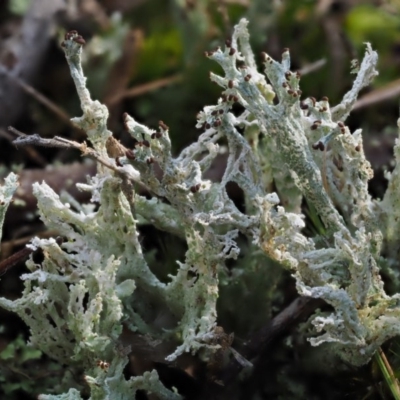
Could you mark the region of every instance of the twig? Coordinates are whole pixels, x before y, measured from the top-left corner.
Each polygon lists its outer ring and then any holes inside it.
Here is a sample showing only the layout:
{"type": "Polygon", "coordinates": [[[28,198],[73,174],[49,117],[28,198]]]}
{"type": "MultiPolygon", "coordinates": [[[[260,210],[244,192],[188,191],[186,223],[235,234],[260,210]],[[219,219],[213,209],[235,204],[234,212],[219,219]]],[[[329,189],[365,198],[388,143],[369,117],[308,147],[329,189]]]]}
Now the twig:
{"type": "Polygon", "coordinates": [[[317,70],[321,69],[326,63],[326,59],[324,58],[322,59],[321,59],[309,64],[307,64],[300,69],[299,71],[302,76],[309,74],[316,71],[317,70]]]}
{"type": "Polygon", "coordinates": [[[323,300],[317,298],[303,297],[298,297],[276,316],[272,319],[271,323],[262,328],[252,337],[252,341],[249,345],[249,352],[251,356],[256,357],[250,381],[248,382],[249,390],[256,390],[257,384],[262,381],[263,377],[271,358],[270,357],[271,348],[276,339],[283,335],[288,333],[294,326],[311,315],[321,305],[325,304],[323,300]]]}
{"type": "MultiPolygon", "coordinates": [[[[19,263],[24,261],[33,253],[37,251],[32,249],[28,247],[24,247],[24,248],[18,251],[9,257],[4,260],[0,262],[0,275],[2,275],[8,271],[9,269],[13,267],[19,263]]],[[[56,241],[59,245],[65,240],[61,237],[57,237],[56,241]]]]}
{"type": "MultiPolygon", "coordinates": [[[[38,165],[42,167],[45,167],[48,163],[35,149],[31,147],[27,147],[27,148],[23,150],[25,151],[26,155],[38,165]]],[[[6,139],[10,142],[14,141],[14,137],[4,129],[0,128],[0,136],[4,137],[6,139]]]]}
{"type": "Polygon", "coordinates": [[[255,360],[250,382],[250,386],[256,384],[260,371],[269,359],[268,354],[274,341],[282,335],[286,333],[300,321],[308,316],[317,308],[322,304],[322,300],[306,297],[298,297],[283,310],[271,320],[266,323],[263,327],[252,335],[238,354],[234,351],[229,363],[223,370],[219,377],[219,382],[223,384],[222,386],[212,382],[209,382],[203,393],[201,398],[211,398],[221,400],[233,397],[231,391],[236,389],[236,385],[232,384],[237,380],[239,373],[252,364],[247,360],[255,360]]]}
{"type": "Polygon", "coordinates": [[[7,69],[0,65],[0,72],[3,73],[10,79],[20,87],[28,94],[30,95],[46,107],[67,124],[76,128],[72,123],[70,117],[64,110],[38,91],[33,87],[18,77],[11,74],[7,71],[7,69]]]}
{"type": "Polygon", "coordinates": [[[12,142],[18,146],[28,146],[33,145],[45,147],[56,147],[70,149],[77,149],[85,156],[91,157],[106,167],[112,170],[125,179],[131,179],[127,172],[118,167],[107,159],[103,158],[97,151],[87,146],[86,142],[80,143],[56,136],[50,139],[44,139],[37,134],[27,135],[10,126],[8,129],[19,136],[19,137],[12,142]]]}
{"type": "Polygon", "coordinates": [[[36,236],[40,238],[49,238],[54,237],[58,235],[58,232],[53,230],[48,230],[41,232],[37,232],[36,234],[32,235],[33,234],[26,236],[20,238],[2,242],[0,248],[0,253],[2,257],[8,258],[9,254],[11,254],[13,249],[16,247],[23,246],[27,244],[32,238],[36,236]]]}
{"type": "Polygon", "coordinates": [[[355,102],[352,108],[353,111],[359,109],[363,108],[397,97],[400,93],[400,79],[397,79],[382,87],[378,89],[372,91],[364,95],[355,102]]]}
{"type": "Polygon", "coordinates": [[[33,145],[34,146],[64,148],[80,148],[80,146],[77,142],[73,142],[57,136],[53,138],[49,139],[45,139],[41,137],[37,134],[27,135],[10,126],[8,130],[18,135],[17,139],[13,140],[13,144],[17,146],[29,146],[33,145]]]}
{"type": "Polygon", "coordinates": [[[20,262],[25,261],[29,256],[31,254],[35,251],[27,247],[26,247],[21,250],[15,253],[9,257],[4,260],[0,262],[0,275],[1,275],[5,274],[8,270],[20,262]]]}
{"type": "Polygon", "coordinates": [[[182,80],[183,78],[181,74],[178,74],[173,76],[156,80],[151,82],[136,86],[132,88],[126,90],[110,98],[108,101],[109,104],[112,105],[120,101],[125,98],[130,98],[139,96],[148,92],[153,91],[160,88],[182,80]]]}
{"type": "MultiPolygon", "coordinates": [[[[322,302],[318,299],[303,297],[298,297],[263,327],[251,336],[251,337],[245,344],[242,354],[246,359],[252,359],[257,356],[262,359],[268,349],[273,341],[282,334],[286,332],[305,316],[311,314],[322,302]]],[[[242,368],[234,374],[227,374],[223,381],[227,383],[239,373],[242,368]]],[[[226,369],[238,370],[232,365],[237,362],[232,360],[230,364],[233,364],[226,369]]]]}
{"type": "Polygon", "coordinates": [[[56,22],[56,16],[60,11],[65,10],[66,6],[65,1],[59,0],[37,0],[31,2],[28,10],[23,17],[20,27],[15,31],[15,35],[6,41],[2,40],[2,53],[9,54],[13,56],[13,62],[7,64],[2,56],[1,64],[6,64],[8,68],[5,75],[4,69],[0,69],[0,93],[1,97],[0,120],[0,126],[6,126],[15,122],[23,111],[26,97],[22,88],[16,85],[14,79],[10,80],[10,75],[21,78],[27,83],[33,81],[38,74],[39,68],[45,58],[45,55],[51,42],[56,22]]]}

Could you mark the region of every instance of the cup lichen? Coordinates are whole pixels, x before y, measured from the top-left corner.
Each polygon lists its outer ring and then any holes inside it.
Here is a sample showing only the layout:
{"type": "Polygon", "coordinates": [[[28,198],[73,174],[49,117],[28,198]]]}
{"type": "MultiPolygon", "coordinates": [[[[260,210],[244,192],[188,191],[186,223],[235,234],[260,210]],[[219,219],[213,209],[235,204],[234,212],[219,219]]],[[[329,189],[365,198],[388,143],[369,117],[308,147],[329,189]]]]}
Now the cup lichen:
{"type": "MultiPolygon", "coordinates": [[[[331,107],[328,98],[301,100],[300,74],[290,71],[290,53],[285,49],[280,63],[264,53],[263,62],[265,75],[259,72],[250,46],[246,20],[241,19],[226,47],[206,54],[223,68],[223,76],[211,73],[211,79],[223,88],[218,104],[205,107],[198,115],[197,126],[205,129],[196,141],[173,158],[167,125],[161,122],[157,131],[140,124],[128,115],[124,115],[125,127],[138,145],[117,157],[109,156],[106,144],[112,134],[107,128],[108,108],[90,98],[80,61],[83,39],[74,31],[67,34],[63,46],[81,104],[83,116],[72,121],[86,131],[92,147],[82,151],[99,161],[98,173],[80,188],[90,192],[98,209],[86,207],[74,212],[46,183],[34,183],[34,191],[42,221],[67,239],[61,245],[54,239],[33,239],[29,247],[43,249],[45,259],[40,265],[29,259],[27,266],[30,271],[22,276],[25,288],[21,298],[13,301],[1,297],[0,306],[17,313],[30,327],[30,343],[61,363],[83,366],[93,399],[131,399],[138,389],[153,392],[163,399],[182,399],[176,391],[165,388],[154,371],[126,380],[122,373],[129,351],[118,346],[123,324],[136,333],[160,341],[179,338],[179,344],[165,359],[171,361],[186,352],[200,352],[206,358],[220,348],[216,304],[219,293],[219,272],[225,269],[225,261],[239,256],[238,234],[246,237],[256,250],[279,262],[293,274],[299,295],[322,299],[334,308],[330,313],[318,311],[311,317],[315,331],[310,343],[314,346],[329,342],[343,359],[354,365],[365,364],[384,341],[400,333],[400,293],[390,296],[385,293],[379,271],[383,246],[390,264],[398,255],[399,209],[399,152],[396,144],[396,166],[390,177],[389,188],[382,202],[372,199],[366,186],[373,173],[363,151],[361,129],[352,133],[344,123],[361,89],[370,83],[376,73],[377,55],[368,43],[353,86],[338,105],[331,107]],[[188,245],[185,257],[167,283],[160,281],[148,266],[139,238],[137,218],[142,218],[162,230],[184,239],[188,245]],[[310,238],[301,233],[305,225],[300,205],[303,197],[314,207],[324,225],[323,237],[310,238]],[[226,141],[229,152],[227,165],[221,182],[212,182],[202,177],[217,155],[221,138],[226,141]],[[228,182],[235,182],[244,192],[247,212],[240,211],[225,191],[228,182]],[[154,304],[159,305],[175,324],[163,330],[154,325],[154,304]],[[134,191],[134,185],[144,186],[153,198],[143,197],[134,191]],[[231,110],[236,101],[244,108],[239,115],[231,110]],[[155,175],[154,163],[162,169],[161,179],[155,175]],[[273,181],[278,193],[269,192],[273,181]]],[[[0,191],[0,227],[16,184],[16,175],[9,175],[0,191]]],[[[81,399],[79,391],[71,389],[64,395],[41,395],[42,399],[81,399]]]]}

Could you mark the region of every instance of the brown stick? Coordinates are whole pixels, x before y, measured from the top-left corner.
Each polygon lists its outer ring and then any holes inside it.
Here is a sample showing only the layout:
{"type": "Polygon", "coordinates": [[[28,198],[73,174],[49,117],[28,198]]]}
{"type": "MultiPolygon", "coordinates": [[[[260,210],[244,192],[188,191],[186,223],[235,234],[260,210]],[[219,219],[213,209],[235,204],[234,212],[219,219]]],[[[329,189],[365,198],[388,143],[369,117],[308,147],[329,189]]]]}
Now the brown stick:
{"type": "Polygon", "coordinates": [[[26,260],[29,256],[31,254],[35,251],[27,247],[26,247],[21,250],[15,253],[9,257],[4,260],[0,262],[0,275],[2,275],[6,273],[9,269],[13,267],[17,264],[26,260]]]}
{"type": "MultiPolygon", "coordinates": [[[[277,315],[271,320],[266,323],[263,327],[253,334],[245,344],[240,354],[247,360],[251,360],[258,356],[258,360],[263,359],[270,348],[271,344],[280,336],[287,332],[301,320],[307,317],[317,308],[322,304],[322,300],[306,297],[298,297],[277,315]]],[[[223,373],[222,380],[225,386],[234,381],[240,372],[244,369],[245,363],[239,363],[237,358],[233,357],[223,373]]],[[[256,362],[255,369],[257,369],[258,362],[256,362]]]]}
{"type": "Polygon", "coordinates": [[[67,7],[62,0],[37,0],[30,3],[30,6],[23,19],[19,30],[17,30],[13,38],[2,44],[5,44],[5,52],[12,61],[8,63],[1,56],[0,64],[6,65],[6,67],[0,66],[0,93],[2,101],[0,112],[0,126],[5,126],[15,123],[23,111],[26,104],[24,91],[10,76],[17,77],[29,85],[35,80],[38,75],[39,67],[43,60],[51,41],[56,21],[56,15],[67,7]]]}

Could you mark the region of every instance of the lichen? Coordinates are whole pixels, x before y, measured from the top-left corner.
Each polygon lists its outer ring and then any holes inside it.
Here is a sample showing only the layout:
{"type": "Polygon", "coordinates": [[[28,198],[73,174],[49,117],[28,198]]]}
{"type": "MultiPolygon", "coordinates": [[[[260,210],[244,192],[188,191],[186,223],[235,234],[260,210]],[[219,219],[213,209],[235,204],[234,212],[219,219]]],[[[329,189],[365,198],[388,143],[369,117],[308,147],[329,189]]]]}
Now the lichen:
{"type": "MultiPolygon", "coordinates": [[[[29,247],[43,249],[44,261],[39,265],[31,259],[27,264],[30,271],[22,276],[25,288],[21,298],[16,300],[0,299],[0,306],[17,313],[30,326],[30,343],[61,363],[84,368],[92,399],[130,399],[138,389],[156,393],[162,399],[179,399],[180,395],[164,387],[155,370],[126,381],[122,374],[129,350],[117,346],[124,325],[132,331],[161,341],[178,340],[176,348],[165,360],[172,361],[185,352],[200,352],[205,359],[219,349],[216,303],[219,295],[219,273],[225,270],[225,262],[239,256],[238,235],[247,238],[254,252],[253,262],[261,253],[278,262],[293,274],[299,295],[323,299],[334,308],[330,314],[318,312],[311,319],[316,331],[310,341],[313,346],[329,342],[344,360],[355,365],[365,364],[383,342],[400,333],[400,295],[387,296],[379,272],[383,245],[390,260],[398,256],[399,206],[398,164],[392,174],[388,191],[382,201],[373,200],[366,189],[373,172],[363,152],[361,130],[351,133],[344,123],[361,88],[369,84],[376,74],[377,55],[368,44],[353,86],[338,105],[331,107],[328,98],[301,100],[300,74],[290,71],[290,53],[285,49],[280,63],[264,53],[263,62],[265,75],[259,72],[251,49],[245,20],[241,19],[226,47],[206,54],[223,68],[223,76],[211,73],[211,79],[223,88],[223,92],[216,105],[207,106],[198,114],[197,127],[205,129],[196,141],[173,158],[168,126],[161,121],[158,130],[150,129],[125,113],[123,123],[137,145],[117,156],[109,155],[107,144],[112,134],[107,128],[108,108],[90,98],[80,61],[83,39],[75,32],[68,33],[63,45],[84,115],[72,121],[86,132],[93,151],[89,154],[100,162],[97,175],[80,188],[90,192],[98,208],[83,207],[76,212],[44,183],[33,185],[40,214],[45,224],[66,239],[63,243],[50,239],[33,239],[29,247]],[[177,260],[177,271],[164,283],[152,272],[144,256],[138,229],[139,218],[186,241],[187,249],[184,260],[177,260]],[[303,198],[316,210],[324,226],[323,236],[309,238],[302,231],[305,225],[300,205],[303,198]],[[204,173],[218,154],[220,139],[226,140],[229,152],[226,169],[220,183],[204,179],[204,173]],[[234,182],[244,191],[246,212],[239,210],[226,192],[227,182],[234,182]],[[154,304],[174,322],[165,330],[155,324],[154,304]],[[134,189],[135,185],[145,186],[152,199],[139,195],[134,189]],[[236,101],[244,108],[238,116],[230,110],[236,101]],[[155,175],[155,163],[163,170],[161,177],[155,175]],[[98,360],[103,360],[107,368],[99,368],[98,360]],[[270,192],[274,182],[278,193],[270,192]]],[[[5,190],[0,193],[0,223],[17,182],[13,174],[6,181],[5,190]]],[[[73,389],[60,396],[41,395],[42,399],[80,399],[79,391],[73,389]]],[[[234,280],[226,277],[223,284],[230,285],[234,280]]],[[[397,144],[395,155],[398,163],[400,155],[397,144]]]]}

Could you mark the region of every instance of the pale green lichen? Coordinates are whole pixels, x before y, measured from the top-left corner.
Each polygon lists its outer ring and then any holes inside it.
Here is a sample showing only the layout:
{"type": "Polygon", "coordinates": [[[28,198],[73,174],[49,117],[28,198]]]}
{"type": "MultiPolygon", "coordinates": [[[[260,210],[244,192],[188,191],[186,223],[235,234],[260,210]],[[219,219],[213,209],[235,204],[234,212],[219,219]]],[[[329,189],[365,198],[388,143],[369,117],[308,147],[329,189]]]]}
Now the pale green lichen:
{"type": "MultiPolygon", "coordinates": [[[[224,270],[225,260],[237,258],[240,251],[236,240],[240,232],[256,250],[250,266],[262,252],[293,272],[300,295],[324,299],[334,310],[329,314],[318,312],[311,318],[316,334],[309,340],[314,347],[329,341],[343,359],[355,365],[366,363],[384,341],[400,333],[400,295],[388,296],[384,291],[378,265],[390,266],[381,261],[381,248],[384,243],[389,262],[398,256],[397,236],[400,231],[398,165],[392,174],[388,191],[383,201],[373,200],[366,189],[373,172],[363,153],[361,130],[351,133],[344,123],[359,92],[376,74],[377,55],[368,44],[353,87],[338,106],[331,108],[328,99],[300,101],[300,75],[290,71],[290,54],[284,50],[281,63],[264,56],[265,76],[259,73],[250,47],[246,20],[236,25],[230,46],[207,54],[223,68],[224,76],[211,74],[211,79],[225,90],[217,105],[205,107],[199,114],[197,126],[206,128],[197,141],[173,158],[167,126],[162,122],[158,132],[140,124],[126,114],[124,120],[128,133],[141,144],[115,160],[107,154],[107,141],[111,135],[106,126],[108,112],[105,106],[90,99],[80,62],[81,47],[74,32],[64,42],[66,55],[81,103],[84,116],[72,120],[86,131],[99,159],[106,160],[111,170],[101,165],[97,175],[80,188],[92,192],[92,201],[99,203],[98,210],[84,206],[73,212],[45,183],[33,185],[41,217],[48,227],[57,231],[69,240],[60,245],[54,240],[34,239],[30,246],[43,249],[46,258],[40,266],[30,260],[27,265],[31,272],[22,276],[26,287],[21,298],[14,301],[0,299],[2,306],[19,314],[31,329],[31,343],[63,364],[79,364],[84,368],[93,399],[129,399],[141,388],[166,399],[179,399],[179,395],[165,388],[154,371],[125,381],[122,371],[127,362],[126,353],[116,346],[124,323],[130,330],[157,340],[179,339],[179,343],[167,360],[172,361],[185,352],[200,352],[206,358],[219,348],[216,331],[216,303],[219,293],[219,271],[224,270]],[[177,261],[178,269],[168,282],[161,282],[150,269],[142,251],[137,225],[139,219],[148,221],[160,229],[185,239],[188,247],[184,261],[177,261]],[[303,234],[304,220],[300,207],[303,196],[316,211],[324,224],[324,236],[311,239],[303,234]],[[226,140],[229,151],[226,169],[220,183],[212,183],[202,177],[217,154],[221,137],[226,140]],[[226,192],[227,182],[236,182],[246,196],[246,214],[237,208],[226,192]],[[162,312],[171,323],[167,330],[156,325],[157,312],[162,312]],[[144,186],[153,197],[148,199],[133,192],[134,183],[144,186]],[[245,108],[241,115],[234,115],[230,110],[235,100],[245,108]],[[161,178],[156,177],[152,162],[157,162],[163,172],[161,178]],[[96,365],[99,359],[108,361],[109,367],[104,370],[96,365]],[[274,182],[279,193],[270,193],[274,182]]],[[[41,396],[42,399],[79,399],[79,392],[73,389],[61,396],[41,396]]],[[[16,188],[11,180],[6,186],[9,194],[16,188]]],[[[235,280],[225,276],[224,285],[235,280]]],[[[400,158],[397,145],[396,162],[400,158]]]]}
{"type": "Polygon", "coordinates": [[[10,173],[4,180],[4,184],[0,186],[0,241],[2,237],[2,229],[6,212],[11,201],[14,193],[18,187],[18,178],[16,174],[10,173]]]}

